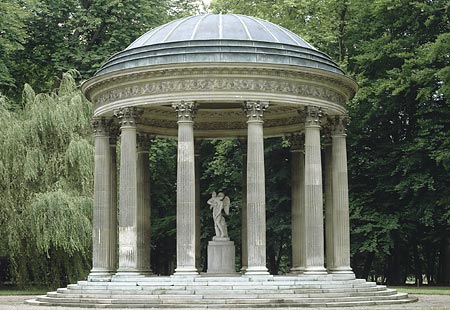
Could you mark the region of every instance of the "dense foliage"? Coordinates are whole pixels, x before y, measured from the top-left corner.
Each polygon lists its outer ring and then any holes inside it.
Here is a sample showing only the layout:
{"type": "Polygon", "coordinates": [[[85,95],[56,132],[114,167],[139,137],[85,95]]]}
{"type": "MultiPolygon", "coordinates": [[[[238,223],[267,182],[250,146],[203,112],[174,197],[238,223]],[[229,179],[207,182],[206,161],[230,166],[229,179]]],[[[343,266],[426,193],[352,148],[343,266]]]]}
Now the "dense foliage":
{"type": "Polygon", "coordinates": [[[90,132],[91,105],[78,90],[73,77],[69,74],[64,74],[58,92],[36,95],[29,85],[25,85],[21,112],[10,111],[10,102],[4,97],[0,97],[0,117],[3,125],[0,136],[0,189],[1,193],[0,208],[0,255],[8,260],[10,276],[21,286],[35,283],[53,285],[74,281],[85,273],[90,261],[91,235],[93,149],[90,132]]]}
{"type": "MultiPolygon", "coordinates": [[[[425,274],[429,283],[450,284],[450,4],[443,0],[272,0],[212,0],[212,12],[231,12],[261,17],[292,30],[319,49],[327,53],[358,82],[360,88],[356,98],[349,105],[351,120],[348,137],[352,238],[352,264],[358,277],[375,279],[393,284],[404,283],[408,277],[420,282],[425,274]]],[[[0,137],[0,275],[18,285],[60,285],[85,277],[89,269],[91,248],[92,178],[92,141],[89,122],[92,107],[78,90],[76,81],[89,77],[112,54],[123,49],[143,32],[172,19],[198,12],[198,4],[187,0],[11,0],[0,3],[0,115],[2,122],[0,137]]],[[[175,238],[176,143],[172,140],[156,139],[152,144],[150,153],[152,184],[152,267],[156,273],[169,274],[174,268],[175,238]]],[[[290,190],[289,145],[281,139],[266,139],[266,158],[268,267],[272,273],[288,271],[290,259],[290,190]]],[[[240,252],[242,168],[242,149],[238,140],[201,142],[201,202],[207,201],[210,192],[222,190],[231,198],[230,234],[240,252]]],[[[213,234],[209,210],[202,202],[202,261],[205,266],[206,244],[213,234]]]]}
{"type": "Polygon", "coordinates": [[[212,3],[213,10],[220,12],[231,12],[258,16],[284,26],[296,32],[316,47],[332,56],[358,83],[360,88],[356,97],[349,105],[349,113],[352,120],[349,130],[349,160],[352,230],[352,264],[358,276],[365,278],[370,276],[394,284],[404,283],[408,277],[414,276],[418,282],[425,274],[429,283],[450,284],[450,180],[449,176],[450,106],[450,5],[448,1],[366,0],[314,0],[297,1],[293,0],[257,1],[217,0],[212,3]]]}

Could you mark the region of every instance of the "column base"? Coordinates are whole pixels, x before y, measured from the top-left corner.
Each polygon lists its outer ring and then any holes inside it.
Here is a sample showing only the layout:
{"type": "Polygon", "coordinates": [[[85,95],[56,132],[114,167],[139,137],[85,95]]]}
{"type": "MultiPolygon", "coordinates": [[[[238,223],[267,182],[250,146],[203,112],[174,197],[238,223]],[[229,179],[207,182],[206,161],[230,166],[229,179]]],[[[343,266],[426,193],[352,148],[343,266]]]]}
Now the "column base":
{"type": "Polygon", "coordinates": [[[308,275],[324,275],[328,274],[327,270],[322,266],[307,266],[309,267],[305,267],[304,270],[303,274],[308,275]]]}
{"type": "Polygon", "coordinates": [[[333,268],[328,270],[328,273],[332,275],[333,277],[333,279],[340,279],[338,280],[345,279],[355,279],[356,277],[351,267],[336,267],[338,268],[333,268]]]}
{"type": "Polygon", "coordinates": [[[290,269],[289,273],[292,274],[303,274],[305,271],[305,267],[294,267],[290,269]]]}
{"type": "Polygon", "coordinates": [[[199,275],[197,268],[193,267],[177,267],[173,276],[195,276],[199,275]]]}
{"type": "Polygon", "coordinates": [[[88,276],[88,281],[93,282],[109,282],[115,273],[115,271],[109,270],[99,270],[93,269],[88,276]]]}
{"type": "Polygon", "coordinates": [[[242,266],[240,270],[240,272],[244,274],[246,271],[248,267],[246,266],[242,266]]]}
{"type": "Polygon", "coordinates": [[[270,275],[267,268],[264,266],[254,266],[252,267],[247,267],[245,271],[245,275],[247,276],[260,275],[270,275]]]}
{"type": "Polygon", "coordinates": [[[353,272],[352,268],[348,266],[343,266],[345,267],[337,267],[329,268],[328,271],[330,273],[353,273],[353,272]]]}
{"type": "Polygon", "coordinates": [[[154,275],[150,269],[148,270],[140,270],[132,269],[130,270],[118,270],[116,274],[112,277],[115,279],[125,278],[129,278],[142,277],[154,275]]]}

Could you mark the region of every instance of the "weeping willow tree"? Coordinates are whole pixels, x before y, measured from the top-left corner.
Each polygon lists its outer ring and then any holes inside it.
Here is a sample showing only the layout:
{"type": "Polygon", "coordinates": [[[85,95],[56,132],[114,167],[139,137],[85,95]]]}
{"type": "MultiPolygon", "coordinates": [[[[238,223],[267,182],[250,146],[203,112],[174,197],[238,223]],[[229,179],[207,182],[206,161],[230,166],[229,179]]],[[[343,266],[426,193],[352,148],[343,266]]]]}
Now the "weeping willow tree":
{"type": "Polygon", "coordinates": [[[84,277],[89,269],[91,253],[91,228],[93,173],[93,149],[91,137],[90,122],[92,107],[77,87],[72,73],[66,73],[63,77],[59,89],[51,94],[42,93],[37,95],[29,85],[25,85],[22,98],[22,109],[12,109],[12,103],[4,96],[0,96],[0,159],[0,256],[10,281],[21,287],[28,286],[57,286],[84,277]]]}

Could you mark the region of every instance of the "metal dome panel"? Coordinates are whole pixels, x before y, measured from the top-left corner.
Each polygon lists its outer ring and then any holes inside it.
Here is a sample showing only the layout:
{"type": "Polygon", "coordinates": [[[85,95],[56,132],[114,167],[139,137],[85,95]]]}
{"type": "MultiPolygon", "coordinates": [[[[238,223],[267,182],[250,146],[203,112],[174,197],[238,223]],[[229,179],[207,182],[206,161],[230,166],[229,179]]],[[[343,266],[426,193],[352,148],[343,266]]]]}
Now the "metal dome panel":
{"type": "Polygon", "coordinates": [[[333,62],[329,56],[319,51],[294,33],[284,28],[261,19],[237,14],[209,14],[188,17],[176,20],[149,31],[140,37],[124,50],[111,57],[97,72],[96,76],[122,70],[158,65],[163,65],[197,63],[234,63],[284,65],[313,68],[324,70],[340,74],[344,74],[337,64],[333,62]]]}
{"type": "Polygon", "coordinates": [[[292,32],[282,27],[261,19],[237,14],[209,14],[188,17],[171,22],[148,32],[143,35],[126,48],[127,50],[150,45],[190,40],[238,40],[261,41],[294,45],[311,49],[314,49],[314,47],[292,32]]]}

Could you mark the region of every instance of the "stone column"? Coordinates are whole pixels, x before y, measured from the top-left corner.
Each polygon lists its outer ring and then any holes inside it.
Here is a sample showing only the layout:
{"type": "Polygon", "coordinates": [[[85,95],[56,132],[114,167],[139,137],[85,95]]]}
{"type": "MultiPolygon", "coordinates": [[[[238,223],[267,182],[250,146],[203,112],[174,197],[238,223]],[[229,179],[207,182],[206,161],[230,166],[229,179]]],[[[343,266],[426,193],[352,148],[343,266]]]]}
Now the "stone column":
{"type": "Polygon", "coordinates": [[[332,189],[333,195],[332,224],[333,236],[329,255],[331,255],[333,264],[329,268],[330,273],[347,274],[354,275],[350,265],[350,242],[349,219],[348,184],[347,158],[346,149],[346,136],[345,129],[347,121],[347,117],[343,116],[336,116],[333,121],[332,136],[332,189]]]}
{"type": "Polygon", "coordinates": [[[93,254],[92,269],[88,277],[89,281],[109,281],[116,270],[116,257],[115,253],[116,245],[116,226],[115,215],[117,212],[114,197],[115,192],[112,187],[112,169],[116,169],[112,165],[113,159],[110,146],[110,133],[111,121],[104,118],[94,118],[92,124],[94,129],[95,145],[94,172],[94,194],[93,217],[93,254]]]}
{"type": "MultiPolygon", "coordinates": [[[[136,120],[142,111],[132,107],[128,107],[115,111],[115,115],[119,119],[121,126],[121,154],[120,161],[119,212],[119,268],[116,277],[124,277],[141,275],[141,253],[139,248],[142,243],[141,236],[142,238],[141,229],[142,221],[140,217],[141,213],[139,209],[140,204],[138,200],[139,192],[137,166],[137,137],[136,120]]],[[[142,270],[144,273],[148,270],[142,270]]]]}
{"type": "Polygon", "coordinates": [[[195,171],[195,261],[196,261],[195,265],[198,271],[202,270],[201,269],[201,223],[200,219],[201,217],[200,208],[201,204],[200,197],[200,169],[201,165],[200,160],[200,148],[201,140],[197,139],[194,141],[195,171]]]}
{"type": "Polygon", "coordinates": [[[117,270],[118,264],[118,223],[117,188],[117,140],[119,132],[119,129],[116,125],[111,128],[110,140],[111,164],[110,172],[111,184],[111,203],[112,209],[110,215],[110,245],[111,249],[110,255],[111,265],[114,266],[114,270],[117,270]]]}
{"type": "Polygon", "coordinates": [[[331,143],[327,143],[324,147],[324,165],[325,171],[324,176],[325,208],[325,253],[326,267],[328,271],[334,264],[334,256],[330,254],[332,253],[333,239],[333,223],[332,219],[333,205],[332,178],[332,150],[331,143]]]}
{"type": "Polygon", "coordinates": [[[306,108],[305,129],[305,206],[306,232],[305,263],[305,274],[325,274],[326,270],[324,267],[324,243],[323,220],[323,205],[322,182],[321,150],[320,139],[320,121],[322,114],[320,107],[309,106],[306,108]]]}
{"type": "Polygon", "coordinates": [[[243,156],[242,161],[243,165],[242,170],[242,194],[241,217],[241,272],[245,272],[248,266],[248,253],[247,243],[248,245],[247,238],[248,240],[247,233],[247,140],[244,138],[239,139],[241,145],[243,156]]]}
{"type": "Polygon", "coordinates": [[[292,267],[290,270],[291,273],[302,273],[305,268],[305,227],[306,223],[305,216],[305,169],[304,142],[304,136],[297,134],[290,137],[291,147],[291,218],[292,240],[292,267]]]}
{"type": "Polygon", "coordinates": [[[269,275],[266,266],[266,232],[265,187],[263,124],[263,112],[268,108],[268,103],[256,101],[249,101],[244,104],[244,110],[247,116],[248,131],[247,174],[247,243],[248,264],[245,275],[269,275]]]}
{"type": "Polygon", "coordinates": [[[137,238],[138,242],[137,249],[138,253],[137,258],[137,265],[140,273],[146,275],[152,274],[151,267],[151,216],[150,183],[149,154],[150,144],[152,137],[149,135],[140,133],[137,137],[137,192],[138,196],[137,203],[137,238]]]}
{"type": "Polygon", "coordinates": [[[182,102],[172,105],[178,114],[178,141],[177,164],[177,256],[177,267],[175,270],[175,275],[194,275],[198,274],[196,266],[196,220],[195,218],[196,212],[195,165],[193,120],[197,109],[195,102],[182,102]]]}

